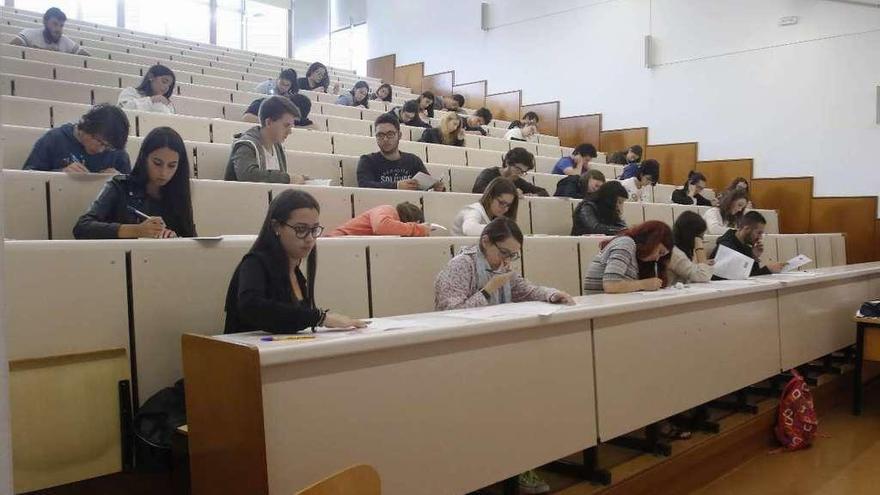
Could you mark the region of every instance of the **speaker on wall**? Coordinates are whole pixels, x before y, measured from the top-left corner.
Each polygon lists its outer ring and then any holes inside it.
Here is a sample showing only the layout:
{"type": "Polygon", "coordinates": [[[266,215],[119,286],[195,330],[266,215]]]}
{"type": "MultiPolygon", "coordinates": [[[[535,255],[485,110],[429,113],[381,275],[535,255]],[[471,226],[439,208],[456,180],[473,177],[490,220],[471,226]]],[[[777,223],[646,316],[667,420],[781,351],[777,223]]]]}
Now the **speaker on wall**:
{"type": "Polygon", "coordinates": [[[652,35],[644,35],[644,58],[645,68],[652,69],[652,35]]]}
{"type": "Polygon", "coordinates": [[[481,28],[484,32],[489,30],[489,2],[481,2],[481,28]]]}

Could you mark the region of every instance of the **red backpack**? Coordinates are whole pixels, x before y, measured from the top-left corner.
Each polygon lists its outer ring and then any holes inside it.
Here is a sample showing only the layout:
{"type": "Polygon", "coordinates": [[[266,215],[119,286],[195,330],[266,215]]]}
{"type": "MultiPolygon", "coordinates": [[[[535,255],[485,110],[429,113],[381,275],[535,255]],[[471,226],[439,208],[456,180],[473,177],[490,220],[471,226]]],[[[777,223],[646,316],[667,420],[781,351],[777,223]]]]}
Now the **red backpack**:
{"type": "Polygon", "coordinates": [[[783,451],[791,451],[810,447],[818,431],[818,422],[811,393],[804,379],[796,370],[792,368],[791,372],[793,376],[784,388],[778,408],[778,416],[776,425],[774,429],[776,437],[781,442],[783,451]]]}

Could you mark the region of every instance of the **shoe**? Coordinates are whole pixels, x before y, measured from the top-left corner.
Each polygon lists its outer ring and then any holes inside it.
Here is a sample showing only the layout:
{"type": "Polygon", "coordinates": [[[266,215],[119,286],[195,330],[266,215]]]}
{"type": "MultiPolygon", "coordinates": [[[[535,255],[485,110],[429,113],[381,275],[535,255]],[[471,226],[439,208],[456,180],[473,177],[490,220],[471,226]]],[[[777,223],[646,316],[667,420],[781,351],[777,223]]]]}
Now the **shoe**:
{"type": "Polygon", "coordinates": [[[519,475],[519,485],[521,493],[530,494],[538,494],[547,493],[551,490],[549,486],[534,470],[530,470],[519,475]]]}

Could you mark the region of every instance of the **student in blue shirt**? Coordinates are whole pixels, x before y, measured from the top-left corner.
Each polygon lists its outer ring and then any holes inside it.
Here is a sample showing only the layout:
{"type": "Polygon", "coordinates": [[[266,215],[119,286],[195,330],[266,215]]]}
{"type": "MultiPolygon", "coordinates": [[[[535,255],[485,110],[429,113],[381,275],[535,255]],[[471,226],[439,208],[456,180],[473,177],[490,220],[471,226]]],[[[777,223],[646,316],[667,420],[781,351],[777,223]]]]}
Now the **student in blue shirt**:
{"type": "Polygon", "coordinates": [[[626,164],[622,173],[619,179],[624,180],[635,176],[641,163],[643,150],[640,145],[632,145],[626,151],[626,164]]]}
{"type": "Polygon", "coordinates": [[[577,146],[569,157],[563,157],[556,163],[551,174],[564,175],[580,175],[588,170],[590,159],[597,157],[597,150],[592,144],[584,143],[577,146]]]}
{"type": "Polygon", "coordinates": [[[76,124],[68,123],[49,131],[37,140],[23,167],[26,170],[55,171],[64,171],[72,173],[119,173],[128,174],[131,170],[129,157],[124,148],[129,134],[129,122],[124,112],[114,105],[101,104],[93,107],[76,124]]]}

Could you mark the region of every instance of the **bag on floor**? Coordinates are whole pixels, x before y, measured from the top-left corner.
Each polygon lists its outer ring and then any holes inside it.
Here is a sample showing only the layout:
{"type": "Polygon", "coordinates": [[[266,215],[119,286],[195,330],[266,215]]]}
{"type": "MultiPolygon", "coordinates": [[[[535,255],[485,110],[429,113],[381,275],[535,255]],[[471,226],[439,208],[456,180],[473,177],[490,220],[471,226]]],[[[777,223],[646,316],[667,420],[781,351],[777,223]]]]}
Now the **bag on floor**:
{"type": "Polygon", "coordinates": [[[796,370],[792,368],[791,372],[793,376],[786,385],[782,393],[778,411],[777,422],[774,429],[776,437],[782,445],[782,450],[787,451],[797,450],[809,447],[812,443],[817,433],[818,427],[818,422],[811,393],[804,379],[796,370]]]}

